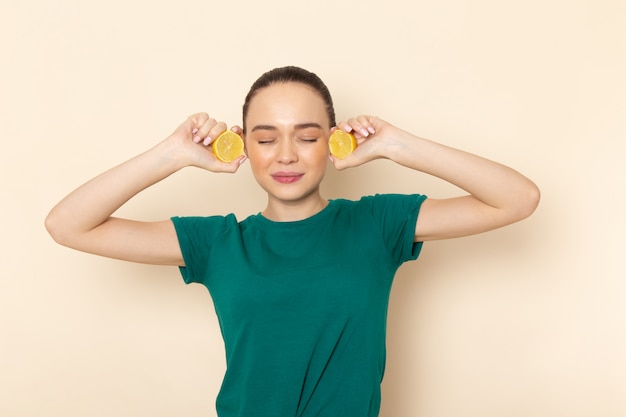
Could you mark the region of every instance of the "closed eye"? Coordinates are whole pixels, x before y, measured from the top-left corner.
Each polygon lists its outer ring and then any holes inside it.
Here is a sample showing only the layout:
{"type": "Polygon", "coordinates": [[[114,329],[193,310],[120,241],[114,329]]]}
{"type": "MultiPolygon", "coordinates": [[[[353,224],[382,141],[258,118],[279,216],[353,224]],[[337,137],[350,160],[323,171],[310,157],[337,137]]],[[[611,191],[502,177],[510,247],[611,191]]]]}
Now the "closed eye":
{"type": "Polygon", "coordinates": [[[258,142],[260,144],[269,144],[274,142],[276,140],[272,138],[268,138],[270,139],[258,139],[257,143],[258,142]]]}

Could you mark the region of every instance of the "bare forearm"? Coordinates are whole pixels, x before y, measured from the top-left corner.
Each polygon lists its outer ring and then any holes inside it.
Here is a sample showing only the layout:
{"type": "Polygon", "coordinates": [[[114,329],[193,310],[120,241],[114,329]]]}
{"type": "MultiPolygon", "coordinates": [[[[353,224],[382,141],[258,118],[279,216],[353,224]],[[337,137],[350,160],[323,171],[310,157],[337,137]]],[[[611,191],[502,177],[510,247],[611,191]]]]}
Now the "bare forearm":
{"type": "Polygon", "coordinates": [[[500,209],[514,209],[524,211],[527,204],[532,205],[538,191],[534,183],[518,172],[509,167],[464,151],[452,148],[432,141],[417,137],[399,129],[397,141],[385,149],[385,157],[393,160],[401,165],[433,175],[457,186],[489,206],[500,209]]]}
{"type": "Polygon", "coordinates": [[[120,207],[138,193],[152,185],[162,180],[180,168],[175,160],[169,157],[168,144],[164,142],[155,147],[103,173],[82,185],[67,196],[52,209],[46,220],[46,226],[53,237],[57,240],[64,240],[76,235],[88,232],[105,222],[120,207]]]}
{"type": "Polygon", "coordinates": [[[53,208],[46,219],[46,227],[53,238],[60,244],[82,251],[112,258],[144,263],[183,266],[184,262],[173,223],[169,219],[147,222],[112,217],[113,213],[139,192],[155,184],[184,167],[193,166],[212,172],[235,172],[245,158],[241,157],[228,163],[220,161],[207,147],[226,127],[225,123],[216,121],[206,113],[197,113],[188,117],[171,135],[151,149],[107,171],[84,184],[72,192],[53,208]]]}

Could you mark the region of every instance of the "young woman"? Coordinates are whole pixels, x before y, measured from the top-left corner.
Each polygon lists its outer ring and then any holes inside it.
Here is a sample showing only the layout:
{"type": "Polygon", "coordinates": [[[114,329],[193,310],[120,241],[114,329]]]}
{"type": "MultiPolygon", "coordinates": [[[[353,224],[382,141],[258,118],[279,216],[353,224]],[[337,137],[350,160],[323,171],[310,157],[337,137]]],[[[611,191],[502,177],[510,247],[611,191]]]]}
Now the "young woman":
{"type": "Polygon", "coordinates": [[[227,126],[204,113],[191,115],[171,135],[151,149],[87,182],[64,198],[48,215],[45,226],[59,244],[90,253],[135,262],[178,266],[185,281],[202,283],[211,292],[226,348],[227,370],[216,402],[219,417],[378,416],[380,404],[380,388],[385,360],[385,327],[388,298],[394,274],[403,262],[417,258],[423,241],[470,235],[504,226],[528,217],[539,203],[539,190],[530,180],[506,166],[413,135],[374,116],[360,116],[336,124],[331,96],[323,82],[314,74],[297,67],[281,67],[265,73],[253,84],[243,106],[243,126],[231,128],[245,138],[246,155],[228,163],[220,162],[207,147],[227,126]],[[112,217],[112,213],[136,194],[185,167],[194,166],[214,172],[234,172],[248,159],[257,182],[267,193],[267,204],[262,212],[239,221],[234,216],[176,217],[158,222],[144,222],[112,217]],[[469,194],[448,199],[428,199],[421,195],[374,195],[355,201],[325,199],[319,192],[329,158],[337,169],[353,167],[384,157],[411,169],[434,175],[465,190],[469,194]],[[355,134],[359,147],[344,160],[328,155],[328,137],[335,127],[355,134]]]}

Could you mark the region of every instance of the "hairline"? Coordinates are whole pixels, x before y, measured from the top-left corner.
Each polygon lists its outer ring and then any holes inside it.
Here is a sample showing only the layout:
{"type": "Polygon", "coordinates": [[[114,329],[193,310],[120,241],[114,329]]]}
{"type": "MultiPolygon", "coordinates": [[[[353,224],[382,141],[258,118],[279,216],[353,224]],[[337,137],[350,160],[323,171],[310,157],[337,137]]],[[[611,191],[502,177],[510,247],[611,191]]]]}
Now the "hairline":
{"type": "MultiPolygon", "coordinates": [[[[307,88],[319,96],[322,100],[324,102],[325,108],[329,109],[324,93],[314,86],[304,81],[296,79],[279,79],[270,82],[266,85],[255,90],[247,99],[247,105],[246,107],[248,110],[252,102],[259,92],[275,85],[285,84],[283,85],[292,84],[297,84],[307,88]]],[[[332,97],[328,91],[326,86],[320,78],[323,87],[325,88],[329,95],[330,103],[330,108],[334,114],[334,109],[332,101],[332,97]]],[[[328,124],[332,129],[333,121],[331,115],[328,113],[328,124]]],[[[243,121],[242,119],[243,133],[245,134],[247,130],[245,118],[243,121]]]]}

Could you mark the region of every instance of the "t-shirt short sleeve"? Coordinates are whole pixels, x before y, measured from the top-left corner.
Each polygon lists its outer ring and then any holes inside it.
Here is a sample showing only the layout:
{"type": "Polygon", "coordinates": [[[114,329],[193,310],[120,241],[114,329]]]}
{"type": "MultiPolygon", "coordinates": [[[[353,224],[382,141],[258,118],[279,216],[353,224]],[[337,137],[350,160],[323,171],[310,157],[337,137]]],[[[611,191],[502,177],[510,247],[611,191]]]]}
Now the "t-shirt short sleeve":
{"type": "Polygon", "coordinates": [[[425,195],[415,194],[406,195],[402,194],[378,194],[373,196],[364,197],[361,201],[368,206],[371,214],[379,225],[385,245],[388,249],[394,261],[399,265],[404,262],[417,259],[424,242],[414,242],[415,228],[421,205],[427,197],[425,195]]]}
{"type": "Polygon", "coordinates": [[[180,267],[180,271],[186,283],[201,283],[207,275],[211,253],[212,249],[229,227],[238,222],[233,214],[226,216],[188,217],[172,217],[185,265],[184,267],[180,267]]]}

